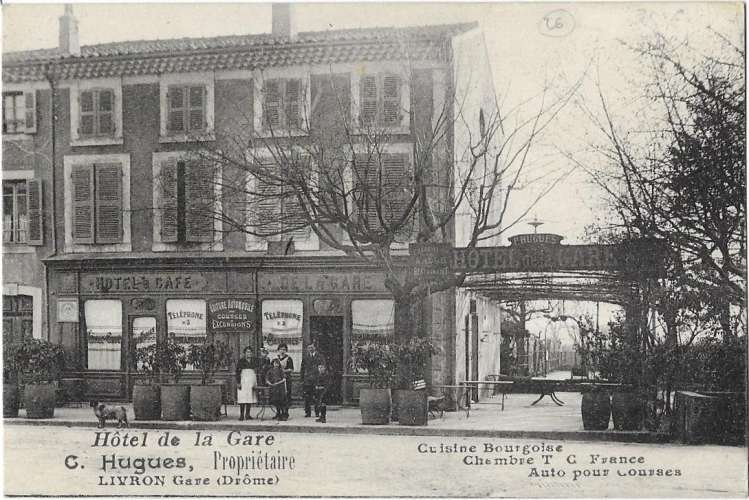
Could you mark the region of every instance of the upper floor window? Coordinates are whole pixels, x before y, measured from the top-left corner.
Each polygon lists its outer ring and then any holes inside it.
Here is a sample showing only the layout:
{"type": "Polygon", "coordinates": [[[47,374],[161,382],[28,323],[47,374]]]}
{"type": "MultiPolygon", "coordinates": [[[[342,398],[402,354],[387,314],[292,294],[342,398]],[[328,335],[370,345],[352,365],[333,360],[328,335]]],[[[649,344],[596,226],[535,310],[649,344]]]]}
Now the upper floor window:
{"type": "Polygon", "coordinates": [[[3,242],[7,244],[20,244],[41,245],[43,237],[42,232],[41,192],[42,186],[41,181],[37,179],[27,179],[29,180],[3,181],[3,242]]]}
{"type": "Polygon", "coordinates": [[[122,105],[122,94],[121,81],[117,79],[96,79],[76,81],[72,84],[70,90],[70,102],[71,146],[89,146],[122,144],[123,140],[122,105]]]}
{"type": "Polygon", "coordinates": [[[3,92],[3,134],[13,134],[32,133],[36,132],[36,106],[35,91],[24,92],[20,91],[13,91],[9,92],[3,92]]]}
{"type": "Polygon", "coordinates": [[[215,85],[213,73],[176,73],[162,75],[159,80],[160,86],[160,142],[164,143],[189,141],[214,140],[214,97],[215,85]]]}
{"type": "Polygon", "coordinates": [[[214,220],[217,216],[214,205],[215,173],[211,168],[198,161],[178,161],[172,157],[162,164],[160,176],[156,181],[161,187],[161,241],[166,243],[207,242],[214,241],[214,220]]]}
{"type": "Polygon", "coordinates": [[[170,85],[168,88],[167,100],[168,104],[168,114],[167,129],[170,134],[185,134],[199,132],[204,132],[206,129],[206,87],[202,85],[170,85]]]}
{"type": "Polygon", "coordinates": [[[112,136],[114,132],[114,91],[111,89],[94,89],[80,92],[79,101],[80,110],[79,133],[79,138],[87,138],[101,136],[112,136]]]}
{"type": "Polygon", "coordinates": [[[403,123],[402,88],[402,80],[400,76],[388,73],[362,75],[359,82],[359,118],[361,127],[373,126],[386,127],[399,126],[403,123]]]}
{"type": "Polygon", "coordinates": [[[302,78],[276,78],[263,81],[263,128],[267,131],[299,131],[303,124],[302,114],[304,107],[304,90],[302,78]]]}

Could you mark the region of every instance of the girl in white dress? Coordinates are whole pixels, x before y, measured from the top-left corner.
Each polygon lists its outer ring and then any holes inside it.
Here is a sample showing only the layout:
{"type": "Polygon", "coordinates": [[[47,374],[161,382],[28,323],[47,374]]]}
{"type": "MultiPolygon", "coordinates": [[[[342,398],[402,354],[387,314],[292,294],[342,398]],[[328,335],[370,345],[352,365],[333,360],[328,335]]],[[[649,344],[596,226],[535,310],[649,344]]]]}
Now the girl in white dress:
{"type": "Polygon", "coordinates": [[[243,356],[237,364],[236,375],[238,385],[237,390],[237,402],[240,407],[240,416],[239,420],[252,419],[251,412],[251,405],[257,402],[257,397],[254,389],[257,384],[256,365],[256,358],[252,357],[252,351],[251,347],[246,347],[243,352],[243,356]]]}

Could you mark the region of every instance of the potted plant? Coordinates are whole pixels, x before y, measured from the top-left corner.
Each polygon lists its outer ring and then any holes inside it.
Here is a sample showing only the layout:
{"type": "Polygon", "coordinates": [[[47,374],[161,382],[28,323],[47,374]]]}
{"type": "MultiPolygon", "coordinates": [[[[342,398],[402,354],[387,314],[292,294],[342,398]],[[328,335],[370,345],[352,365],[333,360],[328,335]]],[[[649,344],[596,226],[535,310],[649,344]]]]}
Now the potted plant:
{"type": "Polygon", "coordinates": [[[643,424],[645,400],[642,396],[632,389],[638,379],[639,361],[642,355],[637,346],[627,339],[623,317],[619,316],[609,323],[610,331],[610,340],[608,345],[598,356],[599,374],[610,382],[622,384],[621,389],[612,392],[611,409],[614,430],[639,430],[643,424]]]}
{"type": "Polygon", "coordinates": [[[230,351],[227,344],[222,342],[205,342],[204,344],[191,344],[187,357],[187,362],[192,365],[201,372],[201,385],[191,385],[190,394],[190,406],[194,420],[215,420],[219,418],[222,399],[223,384],[214,384],[213,376],[217,370],[228,365],[231,359],[230,351]]]}
{"type": "Polygon", "coordinates": [[[13,418],[18,417],[19,399],[18,376],[18,368],[16,362],[16,357],[19,346],[17,343],[3,342],[3,416],[7,418],[13,418]]]}
{"type": "Polygon", "coordinates": [[[381,342],[362,342],[353,344],[351,362],[354,373],[366,374],[369,388],[362,388],[359,393],[359,404],[363,424],[385,424],[389,423],[391,411],[391,387],[397,368],[397,361],[396,354],[390,344],[381,342]]]}
{"type": "Polygon", "coordinates": [[[161,416],[161,402],[160,387],[156,379],[160,374],[160,368],[158,364],[158,359],[159,349],[157,344],[152,344],[136,349],[134,355],[136,372],[142,376],[134,383],[132,397],[135,420],[158,420],[161,416]]]}
{"type": "MultiPolygon", "coordinates": [[[[578,354],[583,361],[583,367],[592,368],[592,377],[597,380],[601,378],[601,369],[603,365],[603,354],[607,348],[607,337],[593,326],[591,318],[584,316],[577,322],[580,329],[580,339],[576,347],[578,354]]],[[[603,387],[594,383],[588,385],[588,389],[582,391],[581,412],[584,430],[604,430],[608,428],[611,415],[611,401],[609,392],[603,387]]]]}
{"type": "Polygon", "coordinates": [[[412,337],[407,341],[396,346],[398,365],[398,388],[395,392],[395,401],[397,401],[397,412],[399,425],[427,425],[428,395],[424,381],[425,377],[425,370],[432,356],[438,352],[436,348],[429,339],[420,337],[412,337]],[[424,387],[416,390],[416,385],[422,382],[424,387]]]}
{"type": "Polygon", "coordinates": [[[64,363],[64,352],[62,346],[41,339],[26,339],[19,345],[15,355],[15,360],[17,368],[21,375],[21,380],[24,385],[23,400],[27,418],[50,418],[54,416],[54,410],[56,399],[56,386],[53,382],[59,379],[64,363]]]}
{"type": "Polygon", "coordinates": [[[161,378],[168,377],[170,382],[162,382],[160,386],[162,420],[189,420],[190,410],[189,403],[190,385],[179,385],[179,379],[187,363],[186,358],[186,352],[183,346],[177,343],[173,339],[169,339],[165,342],[156,344],[155,360],[161,378]]]}

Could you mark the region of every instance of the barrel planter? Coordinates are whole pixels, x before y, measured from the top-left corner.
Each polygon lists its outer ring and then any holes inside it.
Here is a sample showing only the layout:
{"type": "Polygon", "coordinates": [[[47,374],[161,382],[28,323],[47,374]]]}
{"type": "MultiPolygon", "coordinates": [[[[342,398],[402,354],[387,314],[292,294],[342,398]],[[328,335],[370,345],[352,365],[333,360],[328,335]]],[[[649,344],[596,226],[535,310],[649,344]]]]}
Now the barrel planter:
{"type": "Polygon", "coordinates": [[[428,396],[426,390],[398,390],[398,419],[400,425],[417,426],[427,425],[428,417],[428,396]]]}
{"type": "Polygon", "coordinates": [[[190,388],[190,407],[193,420],[208,421],[218,420],[220,416],[221,405],[222,401],[222,384],[208,384],[206,385],[192,385],[190,388]]]}
{"type": "Polygon", "coordinates": [[[582,397],[581,410],[583,422],[583,426],[585,430],[605,430],[608,428],[611,411],[611,404],[609,394],[604,391],[592,390],[594,391],[583,393],[582,397]]]}
{"type": "Polygon", "coordinates": [[[17,384],[3,384],[3,416],[6,418],[14,418],[18,417],[19,401],[19,390],[17,384]]]}
{"type": "Polygon", "coordinates": [[[190,385],[168,384],[161,384],[161,400],[162,420],[174,421],[179,420],[189,420],[190,416],[190,385]]]}
{"type": "Polygon", "coordinates": [[[359,404],[362,420],[362,424],[371,425],[379,425],[388,424],[390,420],[391,406],[391,393],[390,389],[384,389],[362,388],[359,393],[359,404]]]}
{"type": "Polygon", "coordinates": [[[24,391],[23,401],[26,412],[26,417],[31,419],[52,418],[54,415],[54,411],[56,399],[56,385],[48,382],[43,384],[26,384],[24,391]]]}
{"type": "Polygon", "coordinates": [[[133,388],[133,407],[135,420],[158,420],[161,416],[161,404],[160,387],[157,385],[136,384],[133,388]]]}
{"type": "Polygon", "coordinates": [[[614,429],[630,431],[640,429],[644,416],[642,400],[635,393],[623,393],[617,392],[612,395],[611,410],[614,429]]]}

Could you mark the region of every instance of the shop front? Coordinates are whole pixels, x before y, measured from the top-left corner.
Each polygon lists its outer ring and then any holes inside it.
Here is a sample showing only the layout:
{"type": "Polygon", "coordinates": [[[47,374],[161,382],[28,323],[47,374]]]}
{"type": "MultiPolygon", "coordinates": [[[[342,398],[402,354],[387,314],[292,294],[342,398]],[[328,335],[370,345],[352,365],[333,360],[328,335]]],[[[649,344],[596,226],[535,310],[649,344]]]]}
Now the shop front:
{"type": "MultiPolygon", "coordinates": [[[[134,383],[139,377],[135,357],[136,349],[170,338],[186,347],[208,341],[226,341],[233,355],[232,363],[216,376],[226,383],[230,402],[235,394],[234,366],[244,348],[250,346],[257,353],[262,345],[274,358],[283,343],[294,363],[293,394],[295,398],[301,397],[300,371],[304,349],[311,341],[317,345],[334,377],[331,400],[341,403],[353,401],[358,391],[348,368],[352,342],[393,336],[393,304],[380,273],[368,270],[315,266],[315,270],[304,270],[297,266],[262,268],[254,259],[166,259],[162,258],[134,259],[77,258],[66,256],[48,261],[49,289],[50,338],[66,348],[66,377],[85,380],[87,398],[128,400],[134,383]]],[[[184,383],[195,381],[199,375],[188,365],[182,377],[184,383]]]]}

